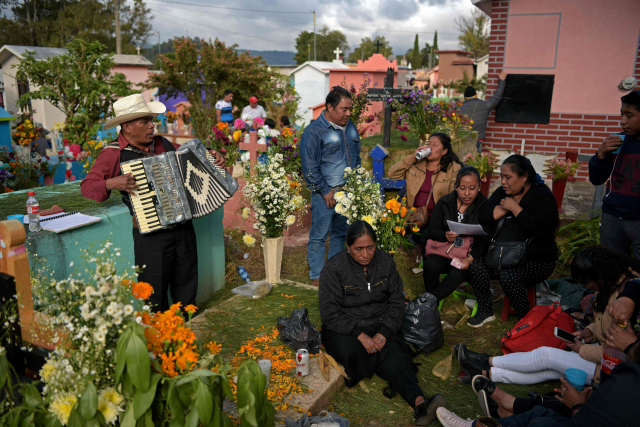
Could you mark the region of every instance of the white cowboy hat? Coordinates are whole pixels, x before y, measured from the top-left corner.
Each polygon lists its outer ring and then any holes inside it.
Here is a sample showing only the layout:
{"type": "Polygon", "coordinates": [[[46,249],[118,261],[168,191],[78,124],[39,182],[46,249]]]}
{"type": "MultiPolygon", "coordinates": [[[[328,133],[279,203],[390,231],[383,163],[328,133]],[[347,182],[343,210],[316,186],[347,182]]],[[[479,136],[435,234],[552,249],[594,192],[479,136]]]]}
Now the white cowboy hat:
{"type": "Polygon", "coordinates": [[[135,94],[117,100],[113,105],[113,109],[115,113],[115,118],[110,119],[104,124],[103,129],[106,130],[113,128],[121,124],[135,119],[152,115],[162,114],[166,111],[166,107],[163,103],[153,101],[147,103],[141,94],[135,94]]]}

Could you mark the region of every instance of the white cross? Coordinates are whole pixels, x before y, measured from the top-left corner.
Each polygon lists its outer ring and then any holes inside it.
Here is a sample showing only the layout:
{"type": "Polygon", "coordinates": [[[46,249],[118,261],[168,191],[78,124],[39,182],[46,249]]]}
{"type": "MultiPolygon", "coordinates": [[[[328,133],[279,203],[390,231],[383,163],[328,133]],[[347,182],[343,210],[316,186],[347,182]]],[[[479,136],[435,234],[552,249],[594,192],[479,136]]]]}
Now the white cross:
{"type": "Polygon", "coordinates": [[[136,47],[137,53],[137,55],[140,55],[140,50],[141,50],[140,46],[138,46],[136,47]]]}
{"type": "Polygon", "coordinates": [[[332,52],[336,54],[336,60],[339,60],[340,58],[340,54],[344,52],[339,48],[341,47],[338,47],[332,52]]]}

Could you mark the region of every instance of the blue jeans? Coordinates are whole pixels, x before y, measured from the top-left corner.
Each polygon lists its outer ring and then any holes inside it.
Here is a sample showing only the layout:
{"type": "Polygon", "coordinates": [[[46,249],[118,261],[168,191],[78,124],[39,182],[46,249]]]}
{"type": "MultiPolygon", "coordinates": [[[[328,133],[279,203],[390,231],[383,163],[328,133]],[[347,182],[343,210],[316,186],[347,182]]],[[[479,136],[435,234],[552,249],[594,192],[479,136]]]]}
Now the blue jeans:
{"type": "MultiPolygon", "coordinates": [[[[526,412],[505,418],[496,419],[502,427],[565,427],[571,425],[571,420],[552,410],[541,406],[537,406],[526,412]]],[[[476,423],[474,422],[473,426],[475,427],[476,423]]]]}
{"type": "Polygon", "coordinates": [[[325,259],[325,244],[328,234],[330,234],[330,241],[328,258],[330,258],[344,249],[346,231],[348,226],[346,217],[336,213],[334,208],[327,208],[325,199],[319,194],[314,192],[311,196],[311,214],[312,218],[308,244],[307,245],[308,262],[310,267],[310,279],[318,279],[324,265],[325,259]]]}

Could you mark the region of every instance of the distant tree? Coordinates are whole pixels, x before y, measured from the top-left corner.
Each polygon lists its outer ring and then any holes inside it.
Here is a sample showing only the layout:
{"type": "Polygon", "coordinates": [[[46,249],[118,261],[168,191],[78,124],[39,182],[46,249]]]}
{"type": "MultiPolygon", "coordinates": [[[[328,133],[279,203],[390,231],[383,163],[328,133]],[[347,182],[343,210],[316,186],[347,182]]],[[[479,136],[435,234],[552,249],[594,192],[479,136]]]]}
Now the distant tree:
{"type": "MultiPolygon", "coordinates": [[[[317,61],[332,61],[335,57],[334,51],[338,46],[343,51],[343,55],[346,57],[349,47],[346,36],[341,32],[337,30],[330,31],[326,26],[316,34],[316,57],[317,61]]],[[[296,54],[294,58],[299,65],[309,60],[314,60],[314,32],[302,31],[296,39],[296,54]]]]}
{"type": "Polygon", "coordinates": [[[489,52],[490,30],[490,18],[481,11],[474,9],[469,17],[460,16],[455,19],[455,24],[457,28],[461,33],[458,37],[460,45],[466,51],[472,52],[475,58],[480,58],[489,52]]]}
{"type": "Polygon", "coordinates": [[[384,56],[389,56],[393,54],[393,50],[389,42],[384,37],[378,36],[373,40],[369,37],[361,39],[361,43],[349,56],[349,62],[356,62],[364,58],[366,60],[377,51],[375,43],[379,40],[380,42],[380,53],[386,55],[384,56]]]}
{"type": "Polygon", "coordinates": [[[419,45],[419,40],[418,35],[417,33],[415,37],[414,46],[412,52],[411,62],[412,66],[413,69],[417,69],[422,68],[422,60],[419,45]]]}
{"type": "Polygon", "coordinates": [[[431,66],[432,67],[436,65],[432,64],[433,61],[429,61],[432,54],[432,47],[428,44],[430,43],[425,43],[425,47],[420,51],[420,54],[422,62],[423,67],[427,68],[431,66]]]}
{"type": "Polygon", "coordinates": [[[435,63],[431,65],[434,66],[435,66],[439,64],[439,55],[436,53],[438,49],[439,51],[438,43],[437,30],[435,30],[434,37],[433,46],[432,44],[435,61],[435,63]]]}
{"type": "Polygon", "coordinates": [[[470,79],[467,72],[463,70],[463,78],[454,82],[451,87],[455,89],[458,93],[463,94],[465,90],[468,86],[475,87],[476,91],[480,91],[486,94],[486,75],[479,79],[474,78],[470,79]]]}

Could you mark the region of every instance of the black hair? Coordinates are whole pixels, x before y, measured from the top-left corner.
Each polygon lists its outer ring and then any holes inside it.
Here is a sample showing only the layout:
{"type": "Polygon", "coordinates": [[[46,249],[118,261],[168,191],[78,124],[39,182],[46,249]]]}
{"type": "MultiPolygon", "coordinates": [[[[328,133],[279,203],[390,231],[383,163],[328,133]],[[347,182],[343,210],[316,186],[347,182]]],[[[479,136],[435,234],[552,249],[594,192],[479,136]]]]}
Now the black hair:
{"type": "Polygon", "coordinates": [[[465,176],[471,175],[475,176],[480,186],[481,180],[480,175],[478,171],[475,167],[471,166],[463,166],[459,171],[457,175],[455,183],[455,187],[457,188],[460,184],[461,179],[465,176]]]}
{"type": "Polygon", "coordinates": [[[334,109],[339,104],[342,98],[347,98],[351,99],[352,97],[350,92],[346,89],[340,86],[334,86],[326,97],[325,106],[328,110],[328,106],[331,105],[334,109]]]}
{"type": "Polygon", "coordinates": [[[442,144],[444,149],[447,149],[447,153],[442,156],[440,162],[441,171],[446,172],[449,166],[454,162],[461,164],[460,160],[456,154],[453,150],[451,143],[451,138],[445,133],[437,132],[430,135],[429,139],[434,136],[438,138],[442,144]]]}
{"type": "Polygon", "coordinates": [[[290,121],[288,116],[282,116],[280,120],[281,124],[284,126],[290,126],[290,121]]]}
{"type": "Polygon", "coordinates": [[[611,296],[620,285],[629,280],[636,278],[632,271],[640,272],[640,260],[635,259],[627,255],[610,250],[601,246],[592,246],[582,250],[576,254],[572,261],[570,269],[573,279],[582,284],[593,282],[598,284],[599,290],[594,302],[594,310],[601,313],[605,310],[611,296]]]}
{"type": "Polygon", "coordinates": [[[231,89],[226,89],[224,92],[224,96],[226,96],[230,94],[234,94],[234,91],[231,89]]]}
{"type": "Polygon", "coordinates": [[[530,160],[524,156],[519,154],[513,154],[503,161],[502,166],[506,165],[510,165],[518,177],[523,177],[526,173],[527,177],[526,183],[531,184],[536,184],[551,191],[547,185],[543,183],[538,183],[536,177],[537,173],[530,160]]]}
{"type": "Polygon", "coordinates": [[[371,225],[365,221],[359,220],[352,223],[348,228],[346,232],[346,243],[348,247],[354,244],[356,240],[364,235],[368,235],[372,238],[374,242],[377,242],[377,236],[371,225]]]}
{"type": "Polygon", "coordinates": [[[271,118],[266,118],[264,122],[265,125],[269,126],[270,129],[275,129],[276,125],[275,121],[271,118]]]}
{"type": "Polygon", "coordinates": [[[636,110],[640,112],[640,91],[633,91],[622,97],[621,98],[621,102],[628,105],[633,106],[636,110]]]}

